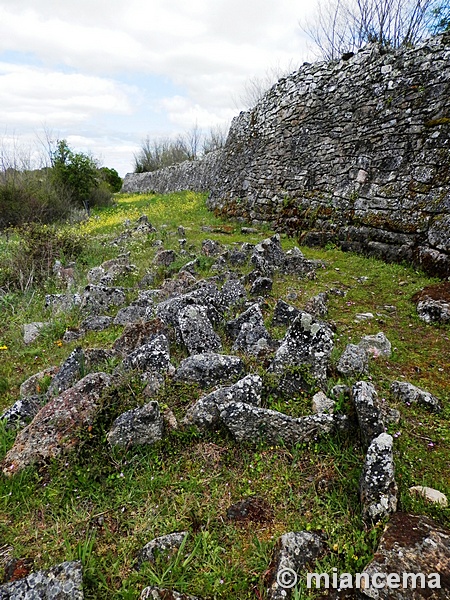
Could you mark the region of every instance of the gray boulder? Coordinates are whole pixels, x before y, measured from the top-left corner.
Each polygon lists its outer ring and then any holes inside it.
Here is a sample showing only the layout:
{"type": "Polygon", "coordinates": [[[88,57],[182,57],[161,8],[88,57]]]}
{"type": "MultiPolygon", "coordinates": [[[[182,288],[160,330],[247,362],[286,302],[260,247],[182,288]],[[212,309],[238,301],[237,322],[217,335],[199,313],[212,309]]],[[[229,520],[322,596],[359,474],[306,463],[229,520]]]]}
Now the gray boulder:
{"type": "Polygon", "coordinates": [[[327,369],[330,355],[334,344],[333,339],[334,335],[330,327],[325,323],[317,320],[309,313],[301,312],[289,328],[269,368],[271,372],[281,374],[288,368],[303,366],[309,367],[311,375],[321,384],[326,383],[327,369]]]}
{"type": "Polygon", "coordinates": [[[233,279],[228,279],[223,285],[221,291],[222,300],[222,304],[226,310],[238,305],[243,304],[247,299],[247,293],[245,288],[239,280],[233,279]]]}
{"type": "Polygon", "coordinates": [[[152,317],[153,311],[152,307],[139,306],[133,305],[129,305],[131,306],[124,307],[119,310],[113,321],[114,325],[126,325],[142,321],[148,320],[152,317]]]}
{"type": "Polygon", "coordinates": [[[143,406],[135,408],[120,415],[114,422],[111,429],[107,435],[108,442],[113,446],[122,446],[127,447],[139,445],[151,445],[161,440],[164,432],[164,422],[161,415],[158,402],[153,401],[143,406]]]}
{"type": "Polygon", "coordinates": [[[123,366],[126,370],[155,371],[161,373],[173,370],[173,368],[170,362],[170,356],[169,343],[165,335],[161,334],[148,342],[143,344],[127,355],[123,361],[123,366]]]}
{"type": "Polygon", "coordinates": [[[153,264],[157,266],[163,266],[167,267],[171,265],[176,259],[176,253],[172,250],[160,250],[155,256],[154,261],[153,259],[153,264]]]}
{"type": "Polygon", "coordinates": [[[277,542],[271,564],[268,571],[268,577],[266,581],[268,600],[285,600],[292,597],[293,590],[297,581],[299,582],[301,574],[308,566],[312,566],[315,561],[323,551],[323,543],[321,539],[317,534],[305,531],[299,532],[290,532],[283,535],[277,542]]]}
{"type": "Polygon", "coordinates": [[[436,300],[431,298],[427,298],[417,303],[417,312],[420,319],[429,324],[432,323],[440,323],[444,324],[450,322],[450,303],[442,300],[436,300]]]}
{"type": "Polygon", "coordinates": [[[47,393],[50,396],[56,396],[73,386],[83,376],[85,368],[85,355],[83,349],[80,347],[76,347],[71,353],[61,366],[56,374],[53,378],[47,393]]]}
{"type": "Polygon", "coordinates": [[[102,314],[106,312],[111,308],[121,306],[126,303],[126,295],[124,289],[99,285],[93,285],[89,284],[84,290],[81,307],[94,314],[102,314]]]}
{"type": "Polygon", "coordinates": [[[219,255],[222,251],[222,249],[221,245],[217,242],[213,240],[209,239],[205,239],[202,243],[202,250],[201,248],[202,254],[203,254],[207,256],[215,256],[219,255]]]}
{"type": "Polygon", "coordinates": [[[281,443],[290,446],[300,443],[310,441],[321,435],[328,434],[346,425],[346,418],[341,416],[322,414],[296,418],[275,411],[237,402],[229,402],[220,413],[220,419],[236,440],[257,443],[262,440],[268,443],[275,444],[281,443]]]}
{"type": "Polygon", "coordinates": [[[385,431],[385,425],[378,402],[377,392],[372,384],[364,381],[359,381],[352,387],[353,401],[355,407],[361,435],[361,439],[364,449],[368,448],[374,438],[385,431]]]}
{"type": "Polygon", "coordinates": [[[283,266],[285,259],[285,255],[281,245],[279,233],[273,236],[265,239],[254,247],[253,254],[254,256],[263,258],[270,265],[274,267],[279,267],[283,266]]]}
{"type": "Polygon", "coordinates": [[[262,276],[256,278],[253,283],[250,290],[250,294],[253,296],[257,296],[261,295],[264,296],[269,294],[272,290],[273,284],[273,280],[269,277],[262,276]]]}
{"type": "Polygon", "coordinates": [[[31,396],[41,393],[41,384],[45,378],[52,378],[58,371],[58,367],[54,366],[51,366],[38,373],[35,374],[30,377],[21,384],[19,392],[21,398],[25,398],[31,396]]]}
{"type": "Polygon", "coordinates": [[[271,350],[274,346],[274,342],[271,336],[265,327],[261,325],[249,322],[245,322],[242,326],[240,331],[231,349],[236,352],[243,352],[252,355],[257,356],[271,350]]]}
{"type": "Polygon", "coordinates": [[[309,313],[318,318],[326,316],[328,311],[328,294],[324,291],[309,299],[305,306],[305,311],[309,313]]]}
{"type": "Polygon", "coordinates": [[[329,398],[321,391],[319,391],[313,396],[312,401],[312,410],[314,414],[320,414],[324,413],[333,414],[336,403],[335,401],[329,398]]]}
{"type": "Polygon", "coordinates": [[[82,322],[79,328],[84,331],[101,331],[106,329],[112,325],[113,321],[112,317],[101,315],[103,316],[97,316],[89,317],[82,322]]]}
{"type": "Polygon", "coordinates": [[[234,340],[238,337],[239,334],[244,323],[248,323],[264,327],[264,321],[262,313],[258,303],[253,303],[247,310],[242,313],[236,318],[226,323],[226,329],[229,336],[234,340]]]}
{"type": "Polygon", "coordinates": [[[359,343],[358,346],[363,349],[369,354],[376,358],[378,356],[382,355],[387,357],[391,356],[391,344],[383,332],[377,333],[379,334],[373,335],[364,336],[359,343]]]}
{"type": "Polygon", "coordinates": [[[220,338],[214,331],[211,323],[208,318],[206,308],[202,306],[187,306],[179,311],[178,322],[183,342],[191,355],[209,352],[219,352],[222,348],[222,344],[220,338]]]}
{"type": "Polygon", "coordinates": [[[369,446],[360,480],[360,499],[362,507],[362,516],[364,521],[368,523],[375,523],[383,519],[393,513],[397,510],[397,487],[394,476],[393,445],[393,437],[385,433],[382,433],[375,438],[369,446]]]}
{"type": "Polygon", "coordinates": [[[368,358],[366,350],[361,346],[353,344],[348,344],[338,361],[336,368],[341,375],[349,376],[366,374],[368,371],[368,358]]]}
{"type": "Polygon", "coordinates": [[[47,570],[38,571],[30,574],[25,578],[13,581],[0,586],[0,600],[84,600],[82,576],[82,567],[81,562],[77,561],[72,562],[64,562],[47,570]]]}
{"type": "Polygon", "coordinates": [[[275,307],[272,321],[272,325],[291,325],[295,319],[301,312],[300,310],[280,299],[277,303],[275,307]]]}
{"type": "Polygon", "coordinates": [[[226,383],[237,379],[244,374],[244,365],[241,359],[237,356],[225,355],[221,355],[213,353],[204,353],[191,356],[183,360],[180,365],[175,374],[175,380],[196,383],[203,388],[222,383],[226,383]]]}
{"type": "Polygon", "coordinates": [[[406,403],[417,403],[425,407],[433,412],[439,412],[442,410],[441,401],[433,395],[407,382],[395,381],[391,384],[390,391],[395,397],[406,403]]]}
{"type": "Polygon", "coordinates": [[[187,412],[183,422],[187,425],[193,424],[202,429],[210,429],[216,427],[220,421],[220,412],[229,402],[240,402],[257,406],[261,405],[262,380],[260,376],[256,375],[248,375],[231,386],[221,388],[199,399],[187,412]]]}
{"type": "Polygon", "coordinates": [[[45,308],[50,308],[54,313],[67,312],[74,308],[82,305],[82,297],[78,293],[74,294],[49,294],[45,296],[45,300],[44,304],[45,308]]]}
{"type": "Polygon", "coordinates": [[[45,402],[45,397],[37,395],[33,395],[18,400],[11,406],[4,411],[0,416],[0,420],[3,421],[6,428],[11,429],[15,428],[18,429],[25,427],[27,423],[31,421],[39,411],[42,406],[45,402]]]}

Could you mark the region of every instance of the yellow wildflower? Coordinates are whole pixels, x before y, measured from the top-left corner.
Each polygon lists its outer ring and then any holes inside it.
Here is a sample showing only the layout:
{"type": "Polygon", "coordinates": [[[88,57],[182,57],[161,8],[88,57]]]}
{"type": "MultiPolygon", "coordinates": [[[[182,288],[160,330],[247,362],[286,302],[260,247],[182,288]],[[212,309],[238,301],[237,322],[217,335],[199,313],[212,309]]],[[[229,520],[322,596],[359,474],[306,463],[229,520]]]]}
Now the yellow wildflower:
{"type": "Polygon", "coordinates": [[[9,348],[5,345],[1,346],[0,345],[0,350],[6,350],[9,348]]]}

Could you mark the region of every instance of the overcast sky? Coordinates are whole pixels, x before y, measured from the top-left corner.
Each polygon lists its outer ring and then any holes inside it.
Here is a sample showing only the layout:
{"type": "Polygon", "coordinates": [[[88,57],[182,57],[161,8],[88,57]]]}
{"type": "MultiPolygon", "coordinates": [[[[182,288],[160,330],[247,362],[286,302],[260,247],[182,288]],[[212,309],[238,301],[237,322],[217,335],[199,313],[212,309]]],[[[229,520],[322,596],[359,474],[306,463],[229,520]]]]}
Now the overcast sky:
{"type": "Polygon", "coordinates": [[[264,75],[268,69],[294,67],[311,57],[306,37],[298,23],[314,10],[314,0],[0,0],[0,144],[5,148],[29,148],[47,137],[66,139],[74,150],[91,153],[106,166],[116,168],[122,176],[133,169],[133,156],[146,136],[157,137],[181,133],[197,125],[204,130],[217,125],[227,126],[240,109],[239,101],[248,78],[264,75]]]}

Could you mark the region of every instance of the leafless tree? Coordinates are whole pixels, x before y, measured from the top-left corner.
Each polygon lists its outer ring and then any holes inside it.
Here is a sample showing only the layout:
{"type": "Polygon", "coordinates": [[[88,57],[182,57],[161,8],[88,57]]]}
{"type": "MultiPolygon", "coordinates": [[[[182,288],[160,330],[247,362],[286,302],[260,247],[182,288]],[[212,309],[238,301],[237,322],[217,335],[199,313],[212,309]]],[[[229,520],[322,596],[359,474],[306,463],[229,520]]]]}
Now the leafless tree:
{"type": "Polygon", "coordinates": [[[268,68],[262,76],[254,76],[248,79],[241,94],[233,101],[238,109],[246,108],[247,109],[255,106],[268,90],[280,79],[287,76],[299,67],[291,60],[288,64],[283,67],[279,64],[268,68]]]}
{"type": "Polygon", "coordinates": [[[202,154],[204,155],[210,152],[215,151],[221,149],[225,145],[228,129],[220,126],[216,126],[210,128],[209,132],[203,137],[202,150],[202,154]]]}
{"type": "Polygon", "coordinates": [[[314,20],[301,24],[302,29],[306,32],[316,45],[319,54],[325,61],[340,58],[344,52],[354,52],[369,42],[377,42],[384,47],[397,48],[401,46],[412,46],[432,33],[438,21],[438,12],[442,15],[442,4],[436,0],[320,0],[314,20]]]}

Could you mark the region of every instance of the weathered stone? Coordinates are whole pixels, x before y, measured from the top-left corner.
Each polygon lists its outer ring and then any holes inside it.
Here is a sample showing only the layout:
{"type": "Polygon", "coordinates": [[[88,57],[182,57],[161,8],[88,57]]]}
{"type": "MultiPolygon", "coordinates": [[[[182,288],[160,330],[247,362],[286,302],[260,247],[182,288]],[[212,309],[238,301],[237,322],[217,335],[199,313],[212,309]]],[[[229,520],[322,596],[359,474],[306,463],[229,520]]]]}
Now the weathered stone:
{"type": "Polygon", "coordinates": [[[45,379],[54,377],[54,376],[58,371],[58,367],[54,366],[51,366],[38,373],[35,374],[30,377],[21,384],[19,392],[21,398],[32,396],[41,393],[41,384],[45,379]]]}
{"type": "Polygon", "coordinates": [[[150,445],[154,444],[162,439],[164,431],[164,424],[163,419],[160,413],[158,402],[153,401],[143,406],[135,408],[120,415],[114,422],[107,436],[108,442],[113,446],[122,446],[129,447],[139,445],[150,445]]]}
{"type": "Polygon", "coordinates": [[[189,425],[193,424],[202,429],[209,429],[217,426],[220,421],[220,412],[229,402],[242,402],[256,406],[260,406],[261,402],[262,380],[260,376],[256,375],[248,375],[231,386],[220,388],[201,398],[188,410],[184,419],[184,424],[189,425]]]}
{"type": "Polygon", "coordinates": [[[239,378],[244,372],[244,365],[240,358],[236,356],[221,355],[212,353],[205,353],[191,356],[183,360],[176,371],[175,376],[176,380],[196,383],[203,388],[209,387],[215,384],[226,383],[239,378]]]}
{"type": "Polygon", "coordinates": [[[226,310],[236,306],[244,303],[247,299],[247,293],[245,288],[239,280],[233,279],[228,279],[223,285],[221,291],[222,300],[222,304],[226,310]]]}
{"type": "Polygon", "coordinates": [[[450,596],[450,530],[443,528],[425,516],[397,513],[391,516],[382,536],[374,558],[364,569],[372,583],[363,592],[362,598],[375,598],[379,600],[447,600],[450,596]],[[378,581],[386,581],[386,577],[390,574],[397,574],[400,584],[397,589],[391,586],[375,587],[373,583],[375,574],[378,574],[378,581]],[[403,586],[403,579],[406,575],[406,580],[403,586]],[[419,574],[424,575],[422,581],[419,574]]]}
{"type": "Polygon", "coordinates": [[[80,329],[67,329],[64,333],[62,339],[63,344],[68,344],[79,340],[83,338],[86,332],[84,330],[80,329]]]}
{"type": "Polygon", "coordinates": [[[253,251],[254,255],[262,257],[273,267],[281,267],[285,260],[285,255],[281,245],[279,233],[273,236],[265,239],[255,246],[253,251]]]}
{"type": "Polygon", "coordinates": [[[412,300],[417,306],[417,311],[420,318],[427,323],[446,323],[450,322],[450,281],[445,281],[438,284],[431,285],[424,288],[412,296],[412,300]]]}
{"type": "Polygon", "coordinates": [[[226,327],[227,333],[234,341],[238,336],[244,323],[249,323],[260,326],[264,327],[264,321],[262,313],[259,304],[255,303],[250,306],[246,311],[240,314],[237,318],[227,322],[226,327]]]}
{"type": "Polygon", "coordinates": [[[44,396],[34,395],[27,396],[29,397],[19,399],[11,406],[4,411],[0,416],[0,421],[4,421],[4,426],[8,429],[16,428],[17,429],[23,428],[26,424],[32,420],[39,411],[41,407],[45,402],[44,396]]]}
{"type": "Polygon", "coordinates": [[[283,299],[279,299],[275,307],[272,321],[272,325],[291,325],[295,319],[301,312],[300,310],[286,303],[283,299]]]}
{"type": "Polygon", "coordinates": [[[129,354],[132,351],[150,341],[163,333],[167,338],[169,334],[167,325],[158,319],[155,319],[144,323],[139,322],[134,324],[130,324],[125,327],[121,336],[114,341],[113,346],[113,350],[125,355],[129,354]]]}
{"type": "Polygon", "coordinates": [[[132,305],[120,309],[115,317],[113,321],[114,325],[127,325],[141,321],[146,321],[150,319],[153,315],[153,311],[151,307],[149,308],[141,306],[132,305]]]}
{"type": "Polygon", "coordinates": [[[233,351],[243,352],[252,355],[257,356],[267,352],[274,348],[274,342],[270,334],[264,326],[249,322],[243,324],[237,337],[232,347],[233,351]]]}
{"type": "Polygon", "coordinates": [[[181,310],[187,306],[205,306],[209,320],[214,324],[219,322],[222,311],[221,296],[217,286],[210,284],[206,284],[186,294],[174,297],[159,303],[156,307],[156,316],[164,322],[177,328],[179,326],[178,317],[181,310]]]}
{"type": "Polygon", "coordinates": [[[221,245],[217,242],[213,240],[209,239],[205,239],[202,243],[202,254],[206,255],[207,256],[215,256],[219,255],[222,251],[222,249],[221,245]]]}
{"type": "Polygon", "coordinates": [[[337,370],[340,374],[348,376],[366,374],[368,371],[368,358],[366,350],[358,345],[348,344],[344,351],[340,357],[336,367],[337,370]]]}
{"type": "Polygon", "coordinates": [[[209,352],[216,352],[222,350],[222,344],[220,338],[214,331],[211,323],[208,318],[206,308],[202,306],[187,306],[179,311],[178,322],[183,342],[191,355],[209,352]]]}
{"type": "Polygon", "coordinates": [[[323,543],[319,535],[311,532],[302,531],[300,532],[290,532],[283,535],[277,542],[272,560],[265,580],[268,600],[284,600],[292,597],[293,590],[295,586],[293,576],[299,579],[302,573],[309,565],[310,568],[323,551],[323,543]],[[292,587],[288,587],[293,583],[292,587]]]}
{"type": "Polygon", "coordinates": [[[264,296],[269,294],[271,292],[273,285],[273,280],[268,277],[257,277],[253,283],[251,287],[250,294],[254,296],[255,295],[260,295],[264,296]]]}
{"type": "Polygon", "coordinates": [[[386,430],[379,404],[377,392],[372,384],[364,381],[360,381],[355,384],[352,389],[353,401],[356,411],[361,437],[362,444],[365,449],[369,447],[373,439],[386,430]]]}
{"type": "Polygon", "coordinates": [[[305,305],[305,311],[311,314],[317,318],[324,317],[327,315],[328,309],[328,293],[322,292],[315,296],[310,299],[305,305]]]}
{"type": "Polygon", "coordinates": [[[113,321],[112,317],[106,316],[94,316],[86,319],[80,324],[80,329],[86,331],[101,331],[111,326],[113,321]]]}
{"type": "Polygon", "coordinates": [[[228,252],[227,261],[228,259],[229,264],[235,267],[238,266],[242,266],[246,264],[247,264],[248,258],[248,254],[242,251],[236,249],[232,249],[232,250],[228,252]]]}
{"type": "Polygon", "coordinates": [[[396,511],[397,507],[397,487],[394,476],[393,447],[393,437],[385,433],[380,433],[371,443],[368,449],[360,481],[360,498],[362,506],[362,515],[364,520],[368,523],[375,523],[383,519],[396,511]]]}
{"type": "Polygon", "coordinates": [[[440,505],[444,507],[448,507],[448,500],[445,494],[433,488],[426,486],[413,486],[409,488],[409,494],[423,497],[423,498],[432,503],[440,505]]]}
{"type": "Polygon", "coordinates": [[[67,312],[74,308],[82,305],[82,297],[78,294],[49,294],[45,296],[45,302],[44,304],[45,308],[51,308],[54,313],[63,312],[67,312]]]}
{"type": "Polygon", "coordinates": [[[364,336],[358,344],[359,347],[363,349],[369,354],[375,358],[381,355],[389,357],[391,354],[391,344],[383,332],[379,332],[378,334],[374,335],[370,335],[364,336]]]}
{"type": "Polygon", "coordinates": [[[167,267],[171,265],[176,259],[176,253],[172,250],[160,250],[155,256],[153,263],[154,265],[167,267]]]}
{"type": "Polygon", "coordinates": [[[38,571],[30,574],[25,578],[13,581],[0,586],[0,600],[83,600],[84,596],[83,590],[82,571],[82,567],[81,562],[77,561],[71,562],[64,562],[47,570],[38,571]]]}
{"type": "Polygon", "coordinates": [[[172,590],[164,589],[151,586],[143,589],[140,596],[140,600],[201,600],[201,598],[192,596],[172,590]]]}
{"type": "Polygon", "coordinates": [[[38,338],[40,334],[42,329],[50,325],[50,322],[32,322],[34,323],[24,324],[23,327],[23,339],[25,344],[28,345],[34,342],[38,338]]]}
{"type": "Polygon", "coordinates": [[[179,548],[186,538],[188,534],[185,530],[181,532],[176,532],[158,537],[147,543],[139,552],[137,558],[137,569],[140,569],[143,563],[146,562],[154,563],[157,555],[166,554],[164,555],[169,555],[179,548]]]}
{"type": "Polygon", "coordinates": [[[153,371],[161,373],[166,372],[170,372],[173,368],[170,362],[170,353],[168,339],[162,334],[138,347],[126,356],[123,361],[123,365],[126,370],[153,371]]]}
{"type": "Polygon", "coordinates": [[[417,403],[434,412],[440,412],[442,408],[441,403],[435,396],[407,382],[395,381],[391,383],[390,392],[397,398],[408,404],[409,403],[417,403]]]}
{"type": "Polygon", "coordinates": [[[55,374],[48,388],[48,395],[53,396],[58,395],[69,388],[82,377],[85,367],[85,357],[83,348],[79,347],[74,349],[55,374]]]}
{"type": "Polygon", "coordinates": [[[98,285],[87,285],[84,291],[82,302],[82,307],[94,314],[100,314],[109,310],[110,308],[123,305],[126,301],[125,291],[121,288],[117,288],[98,285]]]}
{"type": "Polygon", "coordinates": [[[275,411],[237,402],[229,402],[220,413],[220,419],[237,441],[243,441],[257,443],[262,440],[268,443],[275,444],[283,443],[289,446],[310,441],[322,435],[329,434],[345,426],[346,418],[324,414],[295,418],[275,411]]]}
{"type": "Polygon", "coordinates": [[[313,413],[318,414],[326,413],[333,414],[336,402],[326,396],[323,392],[320,391],[314,395],[312,399],[312,409],[313,413]]]}
{"type": "Polygon", "coordinates": [[[327,324],[317,320],[311,315],[305,312],[301,312],[289,328],[269,368],[272,372],[280,374],[288,368],[304,366],[308,367],[312,376],[319,382],[323,384],[326,380],[328,362],[333,346],[333,332],[327,324]]]}
{"type": "Polygon", "coordinates": [[[93,421],[99,409],[100,397],[104,390],[110,383],[110,376],[104,373],[94,373],[83,378],[77,384],[49,402],[39,410],[32,422],[21,431],[17,436],[13,446],[6,455],[2,464],[3,473],[8,476],[12,475],[30,465],[43,462],[51,458],[67,453],[78,445],[82,433],[93,421]]]}

